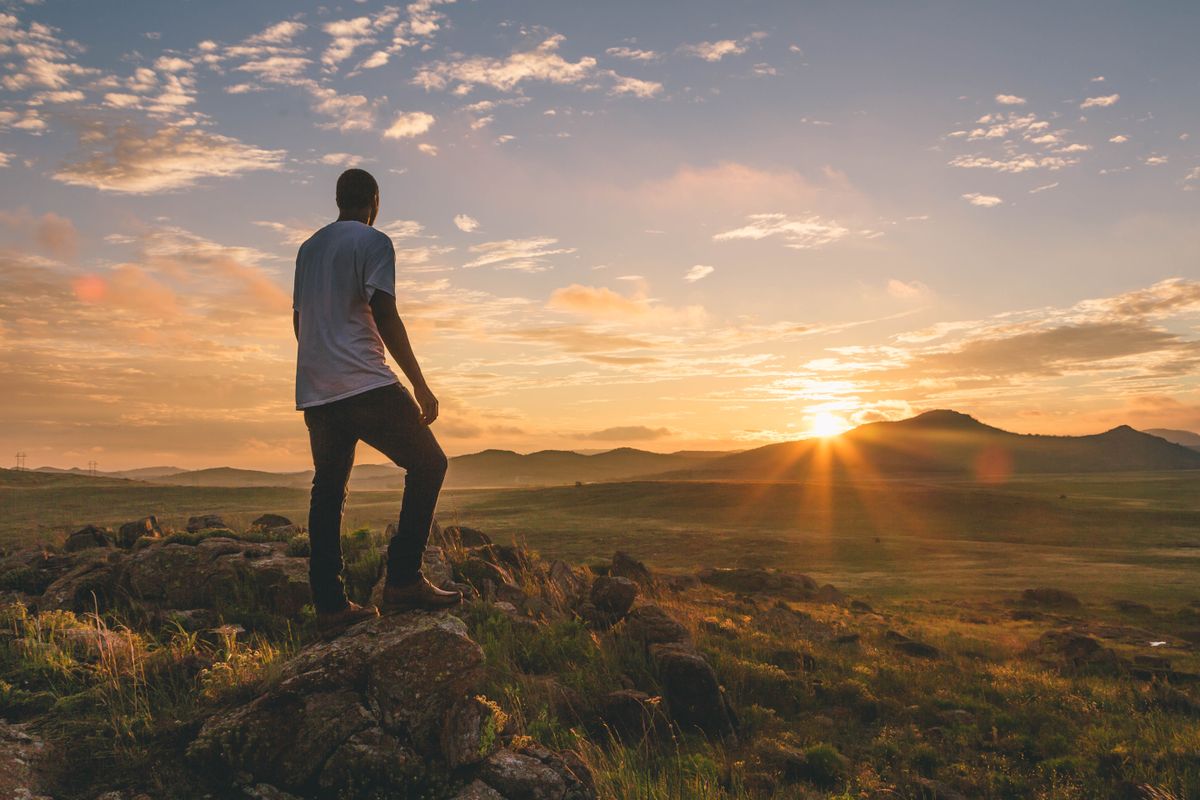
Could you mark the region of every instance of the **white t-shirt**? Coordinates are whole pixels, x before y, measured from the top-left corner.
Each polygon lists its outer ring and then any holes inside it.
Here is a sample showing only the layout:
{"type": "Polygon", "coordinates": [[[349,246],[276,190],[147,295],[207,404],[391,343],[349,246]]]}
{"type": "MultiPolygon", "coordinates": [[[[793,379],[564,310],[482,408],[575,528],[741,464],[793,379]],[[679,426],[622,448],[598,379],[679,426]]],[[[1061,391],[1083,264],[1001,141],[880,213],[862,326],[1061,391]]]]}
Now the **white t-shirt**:
{"type": "Polygon", "coordinates": [[[300,246],[296,261],[293,308],[300,313],[296,381],[296,409],[325,404],[399,381],[385,361],[385,348],[376,327],[369,302],[376,289],[395,296],[395,251],[389,236],[359,221],[335,221],[320,229],[300,246]]]}

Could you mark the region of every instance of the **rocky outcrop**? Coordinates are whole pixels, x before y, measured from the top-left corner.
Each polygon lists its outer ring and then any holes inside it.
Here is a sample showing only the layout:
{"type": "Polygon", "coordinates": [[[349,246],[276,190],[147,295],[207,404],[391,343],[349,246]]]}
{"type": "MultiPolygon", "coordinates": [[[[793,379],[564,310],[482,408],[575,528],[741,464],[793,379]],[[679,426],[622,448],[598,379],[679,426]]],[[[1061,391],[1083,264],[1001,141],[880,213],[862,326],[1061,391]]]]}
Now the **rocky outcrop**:
{"type": "Polygon", "coordinates": [[[206,514],[189,517],[186,527],[187,532],[193,533],[208,529],[226,529],[229,527],[219,515],[215,514],[206,514]]]}
{"type": "Polygon", "coordinates": [[[624,630],[627,635],[647,646],[658,644],[683,643],[691,640],[687,628],[673,618],[659,606],[652,603],[635,607],[625,619],[624,630]]]}
{"type": "Polygon", "coordinates": [[[606,576],[598,576],[593,582],[586,603],[580,606],[579,615],[588,623],[600,628],[610,627],[620,621],[627,615],[637,596],[637,584],[625,578],[606,576]]]}
{"type": "Polygon", "coordinates": [[[258,698],[210,718],[188,750],[189,759],[198,767],[241,778],[241,783],[264,783],[308,797],[416,796],[426,789],[431,776],[460,775],[466,787],[460,797],[490,797],[488,790],[503,798],[588,798],[590,784],[563,757],[542,748],[499,750],[504,719],[499,709],[479,696],[484,677],[483,650],[469,638],[462,622],[450,614],[416,612],[379,618],[358,624],[332,641],[311,645],[291,660],[258,698]]]}
{"type": "Polygon", "coordinates": [[[702,583],[727,591],[750,594],[759,593],[772,594],[791,599],[809,599],[815,596],[818,591],[818,585],[813,579],[805,575],[788,573],[770,569],[756,568],[707,568],[697,573],[697,577],[702,583]]]}
{"type": "Polygon", "coordinates": [[[150,515],[139,520],[126,523],[120,526],[116,538],[116,542],[119,546],[127,549],[132,548],[139,539],[146,537],[153,539],[162,538],[163,531],[155,515],[150,515]]]}
{"type": "Polygon", "coordinates": [[[672,719],[682,727],[698,729],[710,736],[723,738],[734,735],[734,717],[713,668],[704,657],[688,644],[675,643],[655,645],[649,649],[672,719]]]}
{"type": "Polygon", "coordinates": [[[70,568],[46,587],[35,603],[40,610],[68,610],[77,612],[104,611],[113,605],[118,596],[121,574],[121,553],[112,550],[94,549],[81,552],[70,568]]]}
{"type": "Polygon", "coordinates": [[[669,731],[670,721],[662,706],[662,698],[652,696],[636,690],[623,689],[611,692],[603,697],[598,704],[597,713],[604,729],[618,739],[627,742],[636,743],[647,737],[656,737],[664,735],[669,731]]]}
{"type": "Polygon", "coordinates": [[[613,556],[609,575],[624,578],[631,580],[644,590],[652,588],[654,584],[653,576],[645,564],[623,551],[617,551],[613,556]]]}
{"type": "Polygon", "coordinates": [[[83,528],[69,535],[62,548],[66,552],[71,553],[86,549],[97,548],[109,548],[114,546],[114,541],[111,531],[105,528],[89,524],[83,528]]]}

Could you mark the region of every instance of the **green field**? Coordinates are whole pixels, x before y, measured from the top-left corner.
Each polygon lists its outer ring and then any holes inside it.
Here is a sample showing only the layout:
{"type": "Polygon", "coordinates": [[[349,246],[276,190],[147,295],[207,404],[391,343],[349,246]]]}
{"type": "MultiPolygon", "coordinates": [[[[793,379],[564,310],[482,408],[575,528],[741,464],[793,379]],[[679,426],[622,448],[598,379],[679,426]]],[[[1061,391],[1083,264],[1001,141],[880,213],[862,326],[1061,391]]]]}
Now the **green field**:
{"type": "MultiPolygon", "coordinates": [[[[627,549],[660,569],[692,570],[700,566],[770,566],[805,572],[842,588],[877,597],[978,598],[981,593],[1000,596],[1034,585],[1052,585],[1089,597],[1171,603],[1200,599],[1200,473],[1172,472],[1020,478],[999,486],[982,486],[961,480],[927,479],[818,483],[748,483],[636,482],[533,489],[448,491],[440,502],[439,519],[483,528],[500,540],[518,539],[546,556],[578,561],[607,558],[616,549],[627,549]]],[[[154,512],[165,525],[181,528],[189,515],[214,511],[239,528],[264,511],[279,512],[303,523],[308,493],[296,489],[167,487],[117,480],[7,472],[0,475],[0,544],[54,539],[88,522],[112,525],[154,512]]],[[[396,516],[401,493],[358,491],[350,494],[345,527],[382,528],[396,516]]]]}

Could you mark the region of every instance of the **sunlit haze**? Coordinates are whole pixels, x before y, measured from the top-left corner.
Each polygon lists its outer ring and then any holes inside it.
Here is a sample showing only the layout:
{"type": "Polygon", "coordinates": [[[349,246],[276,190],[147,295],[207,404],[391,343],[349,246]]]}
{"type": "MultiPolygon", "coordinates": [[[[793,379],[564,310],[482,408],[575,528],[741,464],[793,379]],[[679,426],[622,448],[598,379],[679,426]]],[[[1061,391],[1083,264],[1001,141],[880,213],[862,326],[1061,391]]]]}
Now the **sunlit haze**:
{"type": "Polygon", "coordinates": [[[24,451],[27,466],[306,468],[311,465],[304,421],[295,410],[291,288],[296,246],[335,216],[334,180],[349,165],[372,171],[382,187],[378,226],[396,243],[398,305],[443,412],[434,430],[450,454],[503,449],[734,449],[841,432],[858,424],[948,407],[1018,433],[1092,434],[1119,425],[1200,430],[1200,5],[1186,4],[505,3],[426,0],[410,4],[0,2],[0,362],[0,456],[24,451]]]}

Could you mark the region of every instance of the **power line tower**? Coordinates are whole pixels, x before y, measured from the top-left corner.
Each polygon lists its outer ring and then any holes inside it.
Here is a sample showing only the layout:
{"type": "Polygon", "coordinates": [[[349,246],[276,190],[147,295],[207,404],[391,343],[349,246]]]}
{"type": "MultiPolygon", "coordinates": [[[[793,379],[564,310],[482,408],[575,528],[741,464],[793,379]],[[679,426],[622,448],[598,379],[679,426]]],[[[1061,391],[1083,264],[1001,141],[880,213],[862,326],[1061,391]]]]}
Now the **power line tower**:
{"type": "Polygon", "coordinates": [[[20,451],[16,453],[16,470],[25,470],[26,453],[20,451]]]}
{"type": "Polygon", "coordinates": [[[96,474],[98,463],[94,460],[90,460],[88,463],[89,474],[94,477],[96,474]]]}

